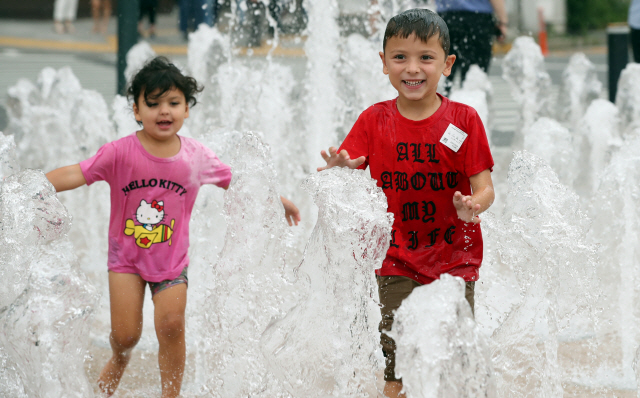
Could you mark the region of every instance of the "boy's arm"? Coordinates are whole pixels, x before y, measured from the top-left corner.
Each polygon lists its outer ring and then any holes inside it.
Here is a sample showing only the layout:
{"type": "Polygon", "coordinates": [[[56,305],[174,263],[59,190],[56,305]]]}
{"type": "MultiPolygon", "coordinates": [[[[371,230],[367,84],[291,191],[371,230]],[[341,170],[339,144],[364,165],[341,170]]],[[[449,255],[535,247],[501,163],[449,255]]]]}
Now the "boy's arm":
{"type": "Polygon", "coordinates": [[[477,215],[488,209],[492,204],[495,198],[495,193],[493,187],[490,170],[487,169],[470,177],[469,178],[473,194],[469,196],[462,195],[460,191],[455,191],[453,199],[453,203],[456,209],[459,218],[464,221],[476,224],[482,222],[477,215]]]}
{"type": "Polygon", "coordinates": [[[321,155],[328,165],[316,168],[318,172],[334,167],[348,167],[352,169],[357,168],[365,162],[366,158],[362,156],[356,159],[351,159],[347,151],[343,149],[343,150],[337,153],[337,147],[329,147],[329,153],[323,150],[321,151],[321,155]]]}
{"type": "Polygon", "coordinates": [[[79,163],[74,165],[66,166],[53,170],[46,174],[47,178],[58,192],[74,189],[86,184],[86,180],[82,172],[79,163]]]}

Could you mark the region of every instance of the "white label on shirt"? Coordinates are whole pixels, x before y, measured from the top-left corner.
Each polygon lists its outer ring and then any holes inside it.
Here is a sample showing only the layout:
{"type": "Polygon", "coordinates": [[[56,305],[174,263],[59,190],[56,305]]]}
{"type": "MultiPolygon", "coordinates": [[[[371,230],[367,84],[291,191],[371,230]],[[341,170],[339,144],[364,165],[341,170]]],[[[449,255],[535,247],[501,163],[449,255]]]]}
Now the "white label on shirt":
{"type": "Polygon", "coordinates": [[[455,152],[457,152],[460,148],[463,143],[468,136],[468,134],[463,131],[459,128],[452,124],[449,125],[445,132],[440,140],[440,142],[455,152]]]}

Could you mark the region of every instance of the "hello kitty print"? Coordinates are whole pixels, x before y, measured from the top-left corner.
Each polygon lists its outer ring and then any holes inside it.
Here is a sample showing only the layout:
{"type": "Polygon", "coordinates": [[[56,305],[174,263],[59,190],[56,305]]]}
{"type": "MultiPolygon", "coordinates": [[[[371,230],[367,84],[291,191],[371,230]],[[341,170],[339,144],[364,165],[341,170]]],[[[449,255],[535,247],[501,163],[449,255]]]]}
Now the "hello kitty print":
{"type": "Polygon", "coordinates": [[[164,219],[166,214],[163,200],[152,200],[148,202],[142,199],[135,213],[136,221],[141,225],[136,225],[132,219],[126,220],[124,233],[128,236],[133,235],[138,246],[146,249],[157,243],[167,242],[171,246],[171,236],[173,233],[174,224],[175,220],[172,219],[170,226],[161,223],[164,219]]]}

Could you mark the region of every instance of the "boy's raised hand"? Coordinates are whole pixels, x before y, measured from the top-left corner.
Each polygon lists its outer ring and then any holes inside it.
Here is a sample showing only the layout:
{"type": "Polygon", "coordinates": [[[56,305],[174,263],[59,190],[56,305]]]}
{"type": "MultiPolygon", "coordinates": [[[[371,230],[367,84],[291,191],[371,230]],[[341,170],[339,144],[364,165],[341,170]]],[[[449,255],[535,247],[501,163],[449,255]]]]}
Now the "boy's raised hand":
{"type": "Polygon", "coordinates": [[[472,196],[468,196],[462,195],[460,191],[455,191],[453,198],[453,203],[456,209],[458,217],[465,222],[469,222],[471,223],[478,224],[482,221],[480,219],[477,215],[480,211],[482,205],[478,204],[473,205],[472,196]]]}
{"type": "Polygon", "coordinates": [[[323,150],[321,151],[321,155],[328,165],[316,168],[318,172],[334,167],[348,167],[354,169],[358,167],[364,163],[366,159],[364,156],[362,156],[356,159],[351,159],[347,151],[343,149],[343,150],[337,153],[337,147],[329,147],[329,153],[323,150]]]}

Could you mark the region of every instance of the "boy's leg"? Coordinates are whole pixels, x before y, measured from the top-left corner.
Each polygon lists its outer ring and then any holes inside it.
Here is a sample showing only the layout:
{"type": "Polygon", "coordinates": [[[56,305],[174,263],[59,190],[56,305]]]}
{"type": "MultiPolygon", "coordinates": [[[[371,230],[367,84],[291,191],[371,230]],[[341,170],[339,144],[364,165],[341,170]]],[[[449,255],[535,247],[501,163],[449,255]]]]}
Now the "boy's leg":
{"type": "Polygon", "coordinates": [[[395,352],[396,348],[395,341],[384,332],[392,329],[394,318],[394,311],[398,309],[402,302],[416,287],[420,286],[419,283],[407,277],[399,276],[377,276],[380,301],[382,305],[381,310],[382,319],[379,326],[379,330],[381,333],[381,342],[386,364],[384,375],[385,382],[384,393],[388,398],[404,397],[404,394],[400,395],[402,387],[401,381],[395,377],[395,352]]]}
{"type": "Polygon", "coordinates": [[[473,317],[475,315],[474,306],[475,301],[474,299],[475,281],[467,281],[469,282],[465,282],[465,298],[468,302],[471,308],[472,313],[473,317]]]}
{"type": "Polygon", "coordinates": [[[118,385],[131,356],[131,351],[140,338],[142,329],[142,312],[145,290],[145,281],[139,276],[135,274],[129,274],[109,272],[109,282],[111,325],[110,342],[113,354],[101,372],[98,380],[98,384],[102,392],[109,396],[114,393],[118,385]]]}
{"type": "Polygon", "coordinates": [[[179,283],[156,293],[153,297],[155,308],[154,317],[156,333],[159,343],[159,353],[158,358],[162,384],[162,398],[169,398],[178,397],[180,392],[184,369],[186,353],[185,346],[185,310],[187,298],[187,283],[179,283]]]}

